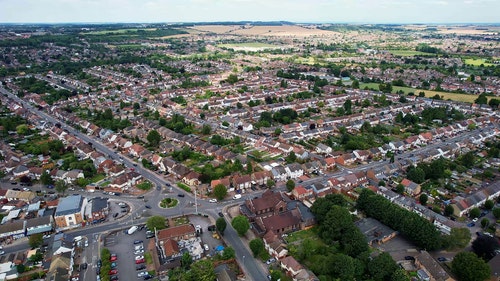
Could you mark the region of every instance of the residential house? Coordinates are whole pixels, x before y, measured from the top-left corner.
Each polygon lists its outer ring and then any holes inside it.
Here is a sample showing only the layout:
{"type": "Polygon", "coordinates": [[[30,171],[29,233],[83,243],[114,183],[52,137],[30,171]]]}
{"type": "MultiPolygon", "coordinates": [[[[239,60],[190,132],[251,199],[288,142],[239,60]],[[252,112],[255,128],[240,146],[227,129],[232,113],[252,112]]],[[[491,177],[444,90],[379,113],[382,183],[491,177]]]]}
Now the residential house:
{"type": "Polygon", "coordinates": [[[278,182],[281,181],[286,181],[288,176],[288,174],[284,167],[280,165],[277,165],[271,169],[271,171],[274,181],[278,182]]]}
{"type": "Polygon", "coordinates": [[[24,220],[17,220],[12,222],[6,223],[0,225],[0,239],[7,239],[5,238],[16,239],[21,238],[25,236],[25,229],[24,220]]]}
{"type": "Polygon", "coordinates": [[[251,187],[252,183],[251,175],[236,175],[234,176],[233,177],[233,186],[236,190],[240,190],[247,189],[251,187]]]}
{"type": "Polygon", "coordinates": [[[411,196],[415,196],[421,193],[421,186],[418,184],[406,178],[402,180],[401,183],[404,187],[407,194],[411,196]]]}
{"type": "Polygon", "coordinates": [[[319,143],[316,147],[315,149],[317,153],[322,154],[328,154],[332,152],[332,148],[322,143],[319,143]]]}
{"type": "Polygon", "coordinates": [[[191,171],[182,178],[182,181],[187,184],[191,186],[196,186],[200,184],[200,179],[201,175],[198,173],[194,171],[191,171]]]}
{"type": "Polygon", "coordinates": [[[267,181],[271,179],[271,173],[268,171],[260,171],[252,174],[252,178],[255,183],[256,184],[262,186],[267,185],[267,181]]]}
{"type": "Polygon", "coordinates": [[[107,198],[96,197],[91,200],[89,200],[88,204],[85,209],[85,218],[87,222],[92,224],[104,221],[106,218],[108,214],[110,209],[109,210],[108,198],[107,198]]]}
{"type": "Polygon", "coordinates": [[[292,195],[296,200],[303,201],[311,198],[315,196],[314,195],[313,189],[307,189],[300,185],[298,186],[296,186],[292,191],[292,195]]]}
{"type": "Polygon", "coordinates": [[[397,231],[394,230],[387,226],[372,218],[365,218],[355,222],[356,226],[366,238],[369,245],[385,243],[397,235],[397,231]]]}
{"type": "Polygon", "coordinates": [[[46,280],[55,281],[70,280],[72,275],[73,267],[73,260],[71,252],[67,252],[53,256],[52,257],[49,269],[46,276],[46,280]]]}
{"type": "Polygon", "coordinates": [[[456,280],[449,276],[449,275],[437,261],[426,251],[421,251],[415,258],[415,265],[421,270],[425,271],[426,275],[429,276],[430,280],[441,281],[452,281],[456,280]]]}
{"type": "Polygon", "coordinates": [[[288,253],[286,246],[283,241],[279,238],[277,234],[272,231],[268,231],[263,237],[264,246],[267,252],[272,256],[278,259],[285,257],[288,253]]]}
{"type": "Polygon", "coordinates": [[[196,237],[196,232],[194,226],[191,224],[186,224],[182,225],[176,226],[156,231],[155,241],[156,247],[160,250],[160,254],[162,258],[169,259],[180,257],[181,253],[177,244],[181,240],[187,240],[196,237]]]}

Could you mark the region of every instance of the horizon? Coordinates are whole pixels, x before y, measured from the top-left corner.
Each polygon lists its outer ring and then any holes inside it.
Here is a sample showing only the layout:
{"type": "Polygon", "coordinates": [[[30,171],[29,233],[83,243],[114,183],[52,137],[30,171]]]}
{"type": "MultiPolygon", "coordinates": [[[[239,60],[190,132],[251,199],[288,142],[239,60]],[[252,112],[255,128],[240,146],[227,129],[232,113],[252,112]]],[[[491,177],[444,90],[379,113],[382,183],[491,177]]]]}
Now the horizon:
{"type": "Polygon", "coordinates": [[[498,24],[500,20],[497,13],[500,9],[500,1],[490,0],[352,0],[289,0],[285,1],[263,0],[105,0],[98,1],[91,0],[0,0],[2,7],[0,18],[1,24],[58,24],[81,23],[85,24],[126,23],[162,23],[239,22],[243,21],[258,22],[273,22],[284,21],[296,23],[367,24],[498,24]]]}

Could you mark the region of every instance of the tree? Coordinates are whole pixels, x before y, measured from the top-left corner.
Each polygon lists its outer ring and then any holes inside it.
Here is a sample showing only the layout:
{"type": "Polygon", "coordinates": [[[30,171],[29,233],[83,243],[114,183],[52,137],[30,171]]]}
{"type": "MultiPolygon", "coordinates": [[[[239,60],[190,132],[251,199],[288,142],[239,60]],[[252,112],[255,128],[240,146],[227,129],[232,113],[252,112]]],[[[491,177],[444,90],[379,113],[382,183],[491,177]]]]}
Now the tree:
{"type": "Polygon", "coordinates": [[[48,185],[53,185],[54,183],[53,179],[52,178],[48,172],[49,171],[45,170],[40,177],[40,179],[41,183],[47,186],[48,185]]]}
{"type": "Polygon", "coordinates": [[[190,252],[186,252],[182,255],[181,260],[181,267],[185,269],[185,270],[189,269],[190,265],[192,264],[193,260],[189,253],[190,252]]]}
{"type": "Polygon", "coordinates": [[[493,214],[496,219],[500,219],[500,208],[494,208],[492,211],[493,214]]]}
{"type": "Polygon", "coordinates": [[[425,193],[422,193],[419,198],[419,201],[421,205],[425,206],[427,205],[428,197],[425,193]]]}
{"type": "Polygon", "coordinates": [[[490,269],[488,265],[484,261],[478,257],[474,253],[468,252],[460,252],[453,259],[451,267],[452,271],[458,279],[460,281],[484,281],[490,277],[490,269]]]}
{"type": "Polygon", "coordinates": [[[29,237],[29,244],[32,249],[34,249],[40,246],[43,242],[43,235],[40,233],[36,233],[38,234],[34,234],[29,237]]]}
{"type": "Polygon", "coordinates": [[[199,260],[191,265],[190,267],[192,271],[193,275],[193,279],[191,280],[204,281],[212,281],[217,279],[217,277],[214,268],[213,262],[210,260],[199,260]]]}
{"type": "Polygon", "coordinates": [[[204,135],[210,135],[211,133],[211,129],[212,129],[210,125],[206,124],[204,124],[202,128],[201,133],[204,135]]]}
{"type": "Polygon", "coordinates": [[[448,206],[447,204],[444,210],[444,215],[447,216],[451,216],[454,212],[453,205],[452,207],[449,203],[448,206]]]}
{"type": "Polygon", "coordinates": [[[426,177],[425,173],[423,169],[419,167],[415,167],[411,166],[408,170],[407,174],[407,178],[410,180],[416,182],[414,183],[419,183],[419,184],[424,182],[426,177]]]}
{"type": "Polygon", "coordinates": [[[232,227],[236,230],[239,236],[244,236],[250,227],[249,221],[248,220],[245,216],[241,215],[234,217],[231,223],[232,227]]]}
{"type": "Polygon", "coordinates": [[[268,179],[266,182],[266,186],[269,188],[271,188],[275,186],[275,181],[271,179],[268,179]]]}
{"type": "Polygon", "coordinates": [[[397,269],[399,270],[394,271],[391,277],[390,281],[409,281],[410,279],[410,278],[406,273],[406,271],[402,269],[397,269]]]}
{"type": "Polygon", "coordinates": [[[486,200],[484,204],[484,208],[488,210],[492,210],[495,204],[493,200],[486,200]]]}
{"type": "Polygon", "coordinates": [[[489,226],[490,224],[490,223],[489,219],[485,218],[484,217],[481,221],[481,224],[482,228],[485,228],[489,226]]]}
{"type": "Polygon", "coordinates": [[[399,183],[396,187],[396,192],[400,194],[403,194],[405,190],[405,188],[403,184],[399,183]]]}
{"type": "Polygon", "coordinates": [[[149,218],[148,219],[146,223],[147,228],[151,230],[151,231],[165,229],[166,227],[166,222],[165,217],[161,216],[153,216],[149,218]]]}
{"type": "Polygon", "coordinates": [[[446,235],[444,240],[446,248],[452,250],[465,248],[468,244],[471,238],[471,236],[470,231],[466,228],[452,228],[450,233],[451,234],[447,236],[446,235]]]}
{"type": "Polygon", "coordinates": [[[62,193],[63,196],[65,192],[68,188],[68,187],[67,183],[63,180],[58,180],[55,184],[55,188],[57,192],[62,193]]]}
{"type": "Polygon", "coordinates": [[[290,192],[295,188],[295,182],[291,179],[289,179],[286,183],[287,190],[290,192]]]}
{"type": "Polygon", "coordinates": [[[478,218],[480,216],[481,212],[481,210],[480,209],[476,207],[476,208],[471,209],[469,213],[469,217],[472,218],[478,218]]]}
{"type": "Polygon", "coordinates": [[[256,257],[262,252],[265,250],[264,243],[262,239],[260,238],[255,238],[249,242],[249,246],[254,256],[255,257],[256,257]]]}
{"type": "Polygon", "coordinates": [[[216,227],[218,232],[222,235],[223,235],[225,230],[227,226],[227,223],[224,218],[220,217],[216,220],[216,227]]]}
{"type": "Polygon", "coordinates": [[[21,124],[16,127],[16,130],[17,134],[22,135],[26,135],[28,134],[30,130],[29,127],[25,124],[21,124]]]}
{"type": "Polygon", "coordinates": [[[153,130],[149,132],[147,136],[147,139],[150,145],[154,147],[157,147],[161,140],[161,135],[155,130],[153,130]]]}
{"type": "Polygon", "coordinates": [[[487,235],[481,235],[476,238],[472,243],[472,248],[475,254],[485,260],[489,260],[495,256],[496,255],[496,251],[500,249],[500,245],[497,239],[487,235]]]}
{"type": "Polygon", "coordinates": [[[480,94],[476,100],[475,99],[475,103],[480,104],[487,104],[488,102],[486,94],[480,94]]]}
{"type": "Polygon", "coordinates": [[[214,188],[214,193],[215,197],[219,200],[223,200],[227,194],[227,188],[222,184],[217,184],[214,188]]]}
{"type": "Polygon", "coordinates": [[[370,261],[367,266],[368,271],[373,280],[389,280],[395,271],[399,269],[399,267],[388,253],[384,252],[379,255],[370,261]]]}
{"type": "Polygon", "coordinates": [[[224,248],[222,255],[222,259],[225,260],[233,259],[235,256],[235,251],[231,246],[227,246],[229,247],[224,248]]]}

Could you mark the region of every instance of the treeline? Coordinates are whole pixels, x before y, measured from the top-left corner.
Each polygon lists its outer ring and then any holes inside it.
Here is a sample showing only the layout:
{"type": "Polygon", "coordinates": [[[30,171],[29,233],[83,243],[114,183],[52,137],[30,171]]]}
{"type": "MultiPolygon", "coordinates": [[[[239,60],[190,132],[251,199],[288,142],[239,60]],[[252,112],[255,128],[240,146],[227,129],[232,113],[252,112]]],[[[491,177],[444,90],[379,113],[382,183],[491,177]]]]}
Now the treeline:
{"type": "Polygon", "coordinates": [[[113,114],[111,109],[108,108],[103,111],[94,111],[94,112],[91,119],[93,123],[102,128],[106,128],[116,132],[125,128],[131,125],[131,122],[127,119],[114,118],[113,114]]]}
{"type": "Polygon", "coordinates": [[[390,201],[368,189],[363,189],[357,201],[357,208],[368,216],[376,219],[388,226],[398,231],[404,236],[411,240],[418,246],[427,250],[434,250],[439,249],[442,245],[441,237],[439,232],[431,222],[421,217],[417,214],[404,209],[390,202],[390,201]]]}
{"type": "Polygon", "coordinates": [[[417,51],[428,53],[437,54],[442,53],[444,52],[440,49],[435,47],[433,47],[427,44],[423,43],[417,45],[416,50],[417,51]]]}
{"type": "Polygon", "coordinates": [[[261,113],[259,121],[256,125],[258,127],[270,127],[273,123],[277,122],[283,124],[289,124],[291,123],[298,118],[298,114],[295,110],[288,108],[284,108],[286,109],[281,109],[273,114],[271,112],[267,112],[267,111],[261,113]]]}
{"type": "Polygon", "coordinates": [[[370,252],[366,240],[364,236],[354,223],[353,217],[347,209],[347,203],[341,194],[330,194],[323,198],[318,198],[311,208],[312,213],[314,214],[319,226],[318,233],[324,243],[319,243],[310,239],[306,239],[300,243],[294,256],[302,263],[303,263],[317,275],[320,280],[372,280],[405,281],[410,279],[398,266],[388,253],[383,253],[374,257],[370,257],[370,252]]]}

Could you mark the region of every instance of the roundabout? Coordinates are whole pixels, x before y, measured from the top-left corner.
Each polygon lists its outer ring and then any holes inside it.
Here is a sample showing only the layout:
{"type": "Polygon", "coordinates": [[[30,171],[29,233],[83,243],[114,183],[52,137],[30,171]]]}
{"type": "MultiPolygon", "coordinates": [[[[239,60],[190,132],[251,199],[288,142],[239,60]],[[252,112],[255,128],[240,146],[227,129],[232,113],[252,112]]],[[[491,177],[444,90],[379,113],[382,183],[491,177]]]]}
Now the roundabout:
{"type": "Polygon", "coordinates": [[[174,198],[167,197],[163,199],[159,202],[159,207],[164,209],[173,208],[177,206],[179,202],[178,200],[174,198]]]}

